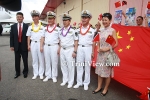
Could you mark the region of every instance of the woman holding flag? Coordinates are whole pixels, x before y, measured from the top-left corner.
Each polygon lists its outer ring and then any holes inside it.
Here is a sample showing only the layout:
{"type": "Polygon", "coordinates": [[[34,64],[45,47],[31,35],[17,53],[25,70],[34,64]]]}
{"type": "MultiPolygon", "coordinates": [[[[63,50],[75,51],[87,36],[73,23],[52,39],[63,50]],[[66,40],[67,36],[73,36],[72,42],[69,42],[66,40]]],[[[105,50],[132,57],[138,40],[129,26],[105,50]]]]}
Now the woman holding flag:
{"type": "Polygon", "coordinates": [[[110,83],[111,79],[111,76],[113,76],[113,67],[108,64],[105,63],[107,56],[110,52],[110,48],[112,47],[114,49],[118,44],[116,32],[113,28],[109,27],[111,26],[111,22],[112,16],[110,13],[104,13],[102,16],[102,23],[104,27],[104,29],[101,29],[100,34],[99,32],[100,37],[100,41],[98,41],[98,54],[95,73],[98,75],[98,85],[97,89],[93,91],[93,94],[95,94],[99,92],[101,92],[101,95],[104,96],[108,93],[108,87],[110,83]],[[108,42],[105,41],[107,40],[109,36],[113,37],[114,39],[114,43],[116,44],[112,45],[108,42]],[[103,90],[102,86],[102,83],[105,78],[105,86],[103,90]]]}

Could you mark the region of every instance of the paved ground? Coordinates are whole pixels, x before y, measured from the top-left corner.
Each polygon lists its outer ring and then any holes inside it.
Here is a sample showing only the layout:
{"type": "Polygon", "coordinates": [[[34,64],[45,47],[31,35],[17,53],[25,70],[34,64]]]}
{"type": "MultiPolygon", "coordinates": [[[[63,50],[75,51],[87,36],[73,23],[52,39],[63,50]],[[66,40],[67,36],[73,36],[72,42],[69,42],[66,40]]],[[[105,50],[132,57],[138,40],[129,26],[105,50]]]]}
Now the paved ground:
{"type": "Polygon", "coordinates": [[[59,67],[59,71],[58,82],[54,84],[51,80],[45,83],[41,80],[38,77],[36,80],[32,80],[32,72],[31,59],[31,55],[29,52],[29,74],[27,79],[24,79],[22,74],[19,78],[15,79],[14,78],[15,73],[14,68],[14,53],[10,51],[9,46],[9,36],[0,36],[0,60],[2,72],[2,79],[0,83],[0,100],[140,100],[135,96],[138,95],[139,95],[139,93],[121,84],[114,80],[112,80],[110,85],[108,94],[104,97],[101,96],[100,93],[96,94],[92,94],[92,91],[96,88],[97,84],[97,77],[94,72],[94,68],[92,68],[91,73],[91,83],[88,91],[84,91],[83,87],[78,88],[80,89],[76,89],[70,88],[72,89],[67,89],[67,85],[63,87],[60,86],[62,75],[61,71],[60,70],[60,65],[59,67]]]}

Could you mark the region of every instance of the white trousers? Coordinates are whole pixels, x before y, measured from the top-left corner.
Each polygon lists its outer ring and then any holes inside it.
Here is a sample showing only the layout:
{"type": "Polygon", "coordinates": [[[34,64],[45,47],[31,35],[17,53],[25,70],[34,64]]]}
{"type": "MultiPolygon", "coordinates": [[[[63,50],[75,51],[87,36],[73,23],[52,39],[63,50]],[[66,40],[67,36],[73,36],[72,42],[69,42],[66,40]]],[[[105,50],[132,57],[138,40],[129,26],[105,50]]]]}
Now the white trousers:
{"type": "Polygon", "coordinates": [[[63,74],[62,81],[65,83],[69,82],[68,83],[69,85],[73,85],[74,81],[74,77],[75,65],[72,63],[75,62],[75,58],[72,57],[73,51],[74,51],[74,47],[64,50],[63,48],[61,48],[60,53],[60,58],[61,66],[62,76],[63,74]]]}
{"type": "Polygon", "coordinates": [[[43,76],[44,72],[44,58],[43,53],[40,52],[40,42],[31,42],[31,52],[32,58],[33,62],[32,60],[33,72],[34,76],[43,76]]]}
{"type": "Polygon", "coordinates": [[[57,78],[58,74],[58,56],[57,52],[58,48],[58,45],[48,46],[49,45],[44,45],[44,49],[45,63],[46,66],[45,71],[45,76],[49,78],[57,78]]]}
{"type": "Polygon", "coordinates": [[[90,77],[91,63],[90,65],[91,61],[92,47],[92,46],[85,47],[79,46],[78,45],[77,56],[77,63],[76,68],[77,66],[77,84],[80,85],[84,84],[85,85],[89,85],[90,81],[90,77]],[[83,74],[85,70],[84,81],[83,83],[83,74]]]}

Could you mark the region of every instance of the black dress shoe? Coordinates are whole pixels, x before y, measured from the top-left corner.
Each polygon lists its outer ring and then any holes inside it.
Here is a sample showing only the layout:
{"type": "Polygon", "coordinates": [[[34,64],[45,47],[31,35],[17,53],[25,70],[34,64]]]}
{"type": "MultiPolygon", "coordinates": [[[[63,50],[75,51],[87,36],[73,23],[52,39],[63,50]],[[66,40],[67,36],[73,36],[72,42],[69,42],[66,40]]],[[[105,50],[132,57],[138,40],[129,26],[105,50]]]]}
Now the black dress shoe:
{"type": "Polygon", "coordinates": [[[18,78],[20,75],[15,75],[14,79],[18,78]]]}
{"type": "Polygon", "coordinates": [[[108,93],[108,89],[107,92],[105,94],[101,92],[101,95],[104,96],[108,93]]]}
{"type": "Polygon", "coordinates": [[[27,78],[27,74],[24,74],[24,78],[27,78]]]}
{"type": "Polygon", "coordinates": [[[93,94],[95,94],[102,91],[104,89],[102,88],[98,91],[92,91],[93,94]]]}

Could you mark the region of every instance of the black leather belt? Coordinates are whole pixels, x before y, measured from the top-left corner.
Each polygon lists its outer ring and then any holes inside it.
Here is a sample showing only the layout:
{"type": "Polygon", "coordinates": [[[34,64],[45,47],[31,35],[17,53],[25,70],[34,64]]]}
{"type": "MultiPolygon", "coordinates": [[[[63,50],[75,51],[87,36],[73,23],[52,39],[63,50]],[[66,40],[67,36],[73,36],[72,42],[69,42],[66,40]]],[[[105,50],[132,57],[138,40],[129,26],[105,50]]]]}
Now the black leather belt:
{"type": "Polygon", "coordinates": [[[83,45],[79,44],[79,46],[84,47],[88,47],[93,45],[83,45]]]}
{"type": "Polygon", "coordinates": [[[64,50],[72,48],[74,46],[70,46],[68,47],[62,47],[64,50]]]}
{"type": "Polygon", "coordinates": [[[54,44],[46,44],[44,45],[51,46],[58,45],[58,43],[54,44]]]}
{"type": "Polygon", "coordinates": [[[31,41],[37,43],[39,41],[31,41]]]}

